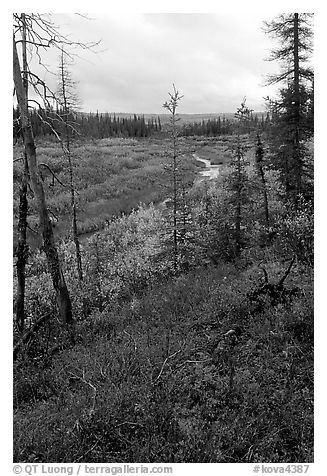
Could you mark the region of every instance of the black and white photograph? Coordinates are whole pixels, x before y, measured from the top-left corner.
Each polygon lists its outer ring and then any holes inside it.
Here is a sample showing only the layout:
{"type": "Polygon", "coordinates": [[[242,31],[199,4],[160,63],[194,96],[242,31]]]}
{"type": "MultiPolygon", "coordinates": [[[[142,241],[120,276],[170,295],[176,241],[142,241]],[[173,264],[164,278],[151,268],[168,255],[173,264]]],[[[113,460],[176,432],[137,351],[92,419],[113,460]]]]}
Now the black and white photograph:
{"type": "Polygon", "coordinates": [[[113,474],[146,473],[179,474],[179,464],[211,463],[196,470],[228,475],[240,465],[243,474],[280,472],[313,474],[314,448],[314,12],[295,13],[260,9],[225,12],[152,12],[97,10],[88,5],[90,13],[13,13],[13,33],[13,110],[12,195],[13,252],[12,265],[13,337],[13,469],[15,474],[113,474]],[[227,464],[224,471],[213,463],[227,464]]]}

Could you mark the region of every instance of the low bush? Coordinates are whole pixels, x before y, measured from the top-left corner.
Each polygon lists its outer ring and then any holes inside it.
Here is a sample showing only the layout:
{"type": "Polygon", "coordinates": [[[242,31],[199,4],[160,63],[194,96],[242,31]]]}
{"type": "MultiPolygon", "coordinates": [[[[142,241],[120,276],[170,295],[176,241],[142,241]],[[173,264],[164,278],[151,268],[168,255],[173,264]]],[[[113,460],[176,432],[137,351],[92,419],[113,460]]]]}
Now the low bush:
{"type": "Polygon", "coordinates": [[[48,361],[44,370],[44,358],[32,365],[27,361],[18,361],[14,390],[17,409],[15,413],[15,461],[26,462],[82,461],[87,462],[279,462],[312,461],[312,308],[311,295],[298,296],[293,303],[272,308],[269,304],[258,314],[253,314],[247,295],[257,278],[253,269],[241,275],[235,267],[225,265],[219,268],[197,270],[157,285],[124,303],[95,312],[77,325],[75,347],[65,347],[48,361]],[[232,345],[224,335],[237,326],[241,329],[238,339],[232,345]]]}

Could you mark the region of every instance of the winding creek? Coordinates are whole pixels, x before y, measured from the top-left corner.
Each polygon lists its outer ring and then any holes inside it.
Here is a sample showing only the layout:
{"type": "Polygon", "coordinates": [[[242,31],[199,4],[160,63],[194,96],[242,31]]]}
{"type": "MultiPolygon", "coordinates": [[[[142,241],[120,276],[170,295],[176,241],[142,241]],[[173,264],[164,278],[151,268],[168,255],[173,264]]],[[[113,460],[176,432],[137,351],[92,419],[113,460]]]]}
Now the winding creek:
{"type": "MultiPolygon", "coordinates": [[[[216,178],[219,176],[221,167],[224,166],[221,164],[215,165],[211,165],[210,160],[199,157],[195,152],[193,156],[196,160],[204,164],[205,168],[200,170],[197,175],[198,175],[194,182],[195,184],[203,181],[207,179],[211,180],[216,178]]],[[[85,233],[79,234],[79,240],[82,242],[96,233],[101,230],[93,230],[85,233]]],[[[169,197],[157,205],[158,208],[165,208],[170,200],[169,197]]]]}
{"type": "Polygon", "coordinates": [[[217,165],[211,165],[211,161],[200,157],[196,154],[194,152],[193,156],[195,159],[205,164],[205,169],[200,171],[198,174],[199,175],[199,179],[197,181],[198,183],[208,177],[210,180],[218,177],[220,173],[220,169],[222,166],[221,164],[217,165]]]}

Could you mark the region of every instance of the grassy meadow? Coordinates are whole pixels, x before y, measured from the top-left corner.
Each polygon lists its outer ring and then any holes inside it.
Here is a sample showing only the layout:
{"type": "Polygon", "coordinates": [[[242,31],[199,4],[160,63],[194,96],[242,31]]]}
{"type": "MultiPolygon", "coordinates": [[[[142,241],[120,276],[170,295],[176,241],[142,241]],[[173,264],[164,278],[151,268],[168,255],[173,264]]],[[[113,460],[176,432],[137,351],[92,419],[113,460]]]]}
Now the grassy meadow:
{"type": "MultiPolygon", "coordinates": [[[[74,144],[72,148],[72,157],[74,172],[74,181],[77,194],[78,228],[81,238],[103,228],[112,219],[129,213],[141,204],[158,204],[167,198],[169,194],[170,179],[166,169],[171,159],[169,139],[152,138],[140,139],[109,138],[74,144]]],[[[49,210],[52,217],[57,238],[69,237],[71,227],[69,179],[68,166],[60,144],[43,140],[37,146],[38,161],[50,167],[62,184],[55,179],[46,167],[41,166],[49,210]]],[[[189,183],[194,181],[198,171],[204,166],[193,158],[192,153],[196,151],[202,157],[210,160],[212,164],[228,163],[231,157],[228,148],[230,138],[201,138],[182,138],[179,143],[179,151],[184,172],[184,180],[189,183]]],[[[30,242],[34,245],[40,245],[40,238],[31,229],[37,231],[38,219],[32,196],[30,193],[29,223],[31,227],[28,231],[30,242]]],[[[21,162],[14,162],[14,217],[18,215],[18,180],[22,171],[21,162]]],[[[21,156],[21,146],[17,145],[14,150],[14,159],[21,156]]]]}

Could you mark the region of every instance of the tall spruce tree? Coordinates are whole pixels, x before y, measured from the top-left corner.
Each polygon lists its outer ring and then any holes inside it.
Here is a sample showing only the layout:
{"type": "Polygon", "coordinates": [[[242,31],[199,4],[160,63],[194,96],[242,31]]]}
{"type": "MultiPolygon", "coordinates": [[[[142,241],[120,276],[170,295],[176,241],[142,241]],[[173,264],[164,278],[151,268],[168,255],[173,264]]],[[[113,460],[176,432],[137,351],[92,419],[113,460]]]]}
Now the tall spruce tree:
{"type": "Polygon", "coordinates": [[[240,106],[235,114],[236,123],[237,127],[236,144],[233,151],[233,158],[230,164],[231,171],[227,180],[227,189],[231,192],[230,203],[234,211],[233,218],[234,257],[236,259],[240,257],[241,252],[245,245],[244,234],[244,226],[242,226],[243,216],[243,209],[249,199],[247,187],[248,183],[248,177],[246,169],[246,152],[248,148],[245,137],[241,136],[241,132],[247,129],[250,116],[252,111],[246,105],[246,100],[245,97],[240,106]]]}
{"type": "Polygon", "coordinates": [[[170,114],[169,129],[171,140],[171,161],[167,168],[170,177],[171,187],[171,214],[172,238],[173,266],[175,271],[177,270],[179,257],[181,250],[181,244],[185,237],[186,230],[185,229],[186,223],[185,212],[186,214],[185,197],[185,190],[183,186],[183,174],[178,144],[178,138],[179,134],[177,125],[179,121],[177,114],[177,110],[179,103],[183,96],[180,95],[178,91],[173,84],[173,92],[169,94],[169,100],[164,103],[163,106],[170,114]]]}
{"type": "Polygon", "coordinates": [[[275,151],[275,167],[280,171],[285,191],[286,198],[296,203],[304,190],[304,177],[306,173],[305,153],[303,142],[312,132],[312,126],[309,126],[312,97],[313,72],[308,60],[312,51],[311,39],[313,35],[311,22],[313,14],[303,13],[292,13],[290,14],[282,14],[271,21],[265,23],[265,32],[279,41],[280,46],[273,50],[269,60],[281,62],[281,68],[280,72],[267,78],[269,84],[282,84],[277,101],[270,101],[269,106],[273,114],[273,122],[272,135],[278,144],[275,151]]]}

